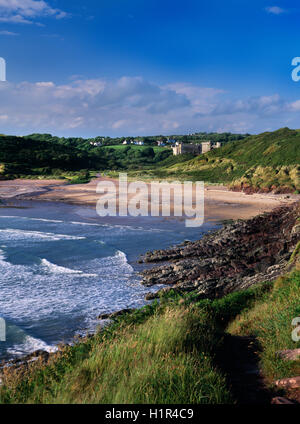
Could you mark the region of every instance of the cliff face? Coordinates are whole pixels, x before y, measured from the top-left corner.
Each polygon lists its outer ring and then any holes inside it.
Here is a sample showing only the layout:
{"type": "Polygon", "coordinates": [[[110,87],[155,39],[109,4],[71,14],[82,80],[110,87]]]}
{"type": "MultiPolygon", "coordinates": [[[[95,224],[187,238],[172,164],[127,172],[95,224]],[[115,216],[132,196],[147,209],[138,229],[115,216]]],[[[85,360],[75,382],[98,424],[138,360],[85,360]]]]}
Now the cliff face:
{"type": "Polygon", "coordinates": [[[219,231],[206,235],[200,241],[190,242],[165,250],[149,252],[142,258],[144,262],[153,262],[169,261],[169,264],[143,271],[143,284],[150,286],[156,284],[165,284],[179,291],[190,291],[195,290],[204,297],[219,297],[236,290],[244,289],[258,282],[270,281],[278,277],[285,270],[292,253],[300,239],[300,202],[290,206],[279,207],[271,212],[258,216],[246,221],[240,221],[226,225],[219,231]]]}

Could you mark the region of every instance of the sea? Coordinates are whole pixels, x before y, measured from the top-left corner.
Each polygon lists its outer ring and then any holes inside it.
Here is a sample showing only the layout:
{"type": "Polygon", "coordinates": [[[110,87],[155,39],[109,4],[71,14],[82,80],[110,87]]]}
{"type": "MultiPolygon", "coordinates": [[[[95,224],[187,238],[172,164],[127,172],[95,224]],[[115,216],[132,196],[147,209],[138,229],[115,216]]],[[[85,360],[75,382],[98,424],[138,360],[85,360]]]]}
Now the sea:
{"type": "Polygon", "coordinates": [[[140,273],[145,266],[138,264],[139,257],[147,251],[164,248],[189,240],[199,239],[206,233],[221,226],[216,222],[208,222],[198,228],[186,228],[184,220],[160,218],[98,217],[94,208],[55,202],[27,201],[15,201],[0,207],[0,317],[6,321],[6,341],[0,341],[0,360],[7,360],[29,354],[36,350],[55,351],[59,343],[72,343],[75,337],[94,333],[101,324],[98,319],[99,314],[109,313],[126,308],[138,308],[146,305],[145,295],[150,292],[154,292],[164,286],[145,287],[141,283],[140,273]]]}

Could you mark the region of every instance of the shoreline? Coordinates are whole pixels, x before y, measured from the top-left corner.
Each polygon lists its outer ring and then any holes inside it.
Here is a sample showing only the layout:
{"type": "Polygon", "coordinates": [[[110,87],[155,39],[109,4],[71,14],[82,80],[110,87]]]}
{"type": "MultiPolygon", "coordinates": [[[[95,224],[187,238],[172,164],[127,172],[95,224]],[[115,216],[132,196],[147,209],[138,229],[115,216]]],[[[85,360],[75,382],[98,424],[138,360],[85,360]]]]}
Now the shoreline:
{"type": "MultiPolygon", "coordinates": [[[[95,207],[101,195],[96,193],[97,183],[106,181],[115,183],[117,191],[117,206],[128,206],[128,201],[119,196],[118,180],[104,177],[97,177],[87,184],[69,185],[65,184],[60,180],[14,180],[0,181],[0,200],[11,201],[15,199],[57,202],[83,206],[95,207]]],[[[243,192],[230,191],[227,187],[218,185],[217,186],[205,185],[205,221],[221,221],[243,219],[248,219],[265,212],[269,212],[279,206],[289,204],[300,200],[300,195],[290,194],[255,193],[250,195],[243,192]]],[[[172,199],[171,204],[171,218],[177,218],[174,214],[177,209],[176,199],[172,199]]],[[[149,198],[145,198],[149,205],[150,203],[149,198]]],[[[163,205],[160,200],[160,207],[163,205]]]]}
{"type": "MultiPolygon", "coordinates": [[[[200,298],[217,299],[236,291],[244,290],[263,282],[270,282],[289,271],[289,261],[290,255],[299,239],[300,229],[297,219],[299,212],[300,203],[298,202],[292,205],[278,208],[270,213],[248,220],[226,225],[221,229],[205,236],[203,241],[189,242],[161,251],[147,252],[144,256],[145,263],[154,263],[151,269],[142,273],[145,285],[153,279],[149,285],[164,284],[170,285],[165,289],[160,290],[155,294],[167,295],[170,290],[183,294],[193,292],[200,298]],[[267,255],[263,254],[256,258],[256,265],[253,269],[254,275],[250,266],[246,278],[243,258],[248,246],[251,246],[250,252],[256,257],[255,253],[260,246],[267,246],[267,255]],[[222,253],[224,243],[230,246],[235,246],[234,259],[229,259],[228,264],[224,264],[225,257],[222,253]],[[200,271],[198,278],[198,284],[189,284],[191,269],[194,276],[197,266],[199,270],[203,269],[206,278],[202,279],[200,271]],[[221,268],[215,275],[207,275],[210,258],[215,258],[210,262],[213,268],[221,268]],[[279,234],[274,241],[272,230],[274,226],[279,229],[279,234]],[[181,282],[171,281],[175,271],[181,282]],[[255,242],[251,236],[261,234],[261,238],[255,237],[255,242]],[[218,280],[217,286],[213,280],[214,278],[218,280]],[[263,263],[264,270],[259,269],[263,263]],[[234,274],[231,273],[234,264],[234,274]],[[286,241],[286,234],[290,235],[286,241]],[[165,278],[170,279],[167,284],[165,278]],[[285,252],[281,251],[284,246],[285,252]],[[162,261],[167,262],[166,266],[162,261]],[[203,256],[203,260],[199,259],[203,256]]],[[[74,346],[78,343],[86,342],[89,338],[93,338],[97,335],[88,333],[82,337],[75,336],[72,343],[58,345],[58,350],[54,352],[39,350],[14,359],[0,361],[0,386],[2,385],[1,370],[9,369],[21,371],[37,363],[47,366],[48,360],[59,358],[63,348],[74,346]]],[[[110,319],[109,325],[114,322],[114,319],[140,309],[127,309],[104,315],[98,317],[99,321],[110,319]]],[[[103,322],[102,328],[107,327],[103,322]]],[[[154,299],[158,296],[153,296],[150,300],[154,299]]]]}
{"type": "MultiPolygon", "coordinates": [[[[169,244],[169,232],[175,232],[184,227],[184,223],[175,221],[174,222],[166,221],[158,217],[136,218],[131,217],[113,218],[101,218],[96,215],[96,212],[86,205],[78,207],[64,203],[55,204],[55,202],[41,201],[37,198],[30,200],[18,199],[11,197],[6,201],[11,204],[2,207],[8,207],[8,210],[0,209],[0,215],[10,215],[18,217],[28,217],[33,220],[37,218],[62,219],[61,223],[68,222],[76,224],[80,222],[89,223],[93,225],[102,225],[106,226],[111,224],[117,227],[124,225],[129,227],[131,226],[149,231],[149,228],[157,228],[159,236],[154,247],[161,248],[163,242],[162,238],[166,238],[165,247],[167,247],[173,243],[172,240],[169,244]],[[23,211],[15,211],[9,208],[26,209],[23,211]],[[161,230],[166,230],[166,233],[161,230]]],[[[146,253],[140,245],[136,244],[134,256],[129,252],[128,262],[134,270],[136,275],[150,266],[138,263],[141,254],[146,253]]],[[[105,304],[108,308],[99,306],[95,308],[96,312],[92,314],[95,319],[107,310],[112,313],[122,310],[126,303],[126,300],[113,307],[109,299],[105,304]]],[[[194,239],[192,234],[177,235],[175,243],[183,242],[186,239],[194,239]]],[[[35,348],[31,348],[23,352],[20,350],[21,358],[35,354],[35,348]]],[[[150,291],[146,288],[143,289],[144,294],[140,296],[141,302],[148,303],[147,295],[150,291]]],[[[19,357],[19,353],[10,355],[1,359],[9,362],[19,357]]],[[[206,231],[206,227],[210,230],[216,225],[208,222],[200,232],[206,231]]],[[[81,334],[85,335],[92,331],[90,328],[85,328],[81,334]]],[[[75,325],[72,337],[77,334],[78,326],[75,325]]],[[[66,341],[66,339],[59,338],[57,342],[66,341]]],[[[141,288],[140,281],[142,280],[138,274],[139,284],[141,288]]],[[[138,293],[140,289],[136,288],[134,293],[138,293]]],[[[146,248],[150,248],[148,242],[146,248]]],[[[103,325],[100,321],[97,325],[103,325]]],[[[10,227],[4,225],[3,228],[10,227]]],[[[152,288],[156,291],[158,288],[152,288]]],[[[217,227],[220,224],[216,223],[217,227]]],[[[84,229],[86,227],[79,227],[84,229]]]]}
{"type": "MultiPolygon", "coordinates": [[[[232,192],[222,186],[206,186],[205,190],[206,210],[206,222],[210,220],[214,221],[218,220],[221,221],[243,219],[248,219],[266,212],[270,212],[280,206],[286,205],[290,205],[295,202],[295,198],[299,200],[300,196],[294,196],[287,198],[283,195],[261,194],[246,195],[245,193],[237,192],[232,192]],[[209,216],[208,213],[213,213],[214,210],[215,216],[209,216]]],[[[24,180],[0,181],[0,199],[8,202],[16,200],[29,200],[51,202],[61,202],[69,204],[91,207],[94,206],[98,198],[96,191],[96,186],[99,181],[103,181],[102,177],[93,180],[88,184],[75,186],[71,185],[62,185],[62,182],[57,180],[24,180]]],[[[17,359],[5,360],[2,362],[2,366],[18,365],[34,361],[38,358],[42,357],[45,359],[53,355],[42,351],[34,351],[17,359]]],[[[157,264],[153,263],[150,270],[144,274],[144,278],[147,273],[152,274],[153,270],[157,264]]],[[[151,300],[158,296],[153,296],[145,300],[151,300]]],[[[109,181],[115,181],[117,180],[106,179],[109,181]]]]}
{"type": "Polygon", "coordinates": [[[143,256],[142,262],[156,265],[142,272],[143,278],[142,284],[148,287],[158,284],[169,286],[152,296],[153,299],[163,293],[173,290],[183,293],[196,290],[203,298],[218,298],[235,291],[246,289],[260,282],[272,281],[280,276],[288,267],[291,256],[299,241],[300,233],[300,226],[298,222],[300,207],[299,201],[291,205],[279,207],[268,213],[259,215],[248,220],[238,221],[225,225],[219,230],[204,235],[200,240],[185,243],[165,249],[150,251],[143,256]]]}

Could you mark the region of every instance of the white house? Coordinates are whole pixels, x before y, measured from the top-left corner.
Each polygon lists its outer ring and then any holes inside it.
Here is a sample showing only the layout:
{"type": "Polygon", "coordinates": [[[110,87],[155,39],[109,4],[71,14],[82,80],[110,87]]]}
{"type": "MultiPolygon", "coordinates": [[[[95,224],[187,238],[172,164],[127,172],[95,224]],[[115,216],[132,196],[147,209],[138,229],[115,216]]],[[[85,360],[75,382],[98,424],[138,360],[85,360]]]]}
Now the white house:
{"type": "Polygon", "coordinates": [[[95,147],[99,147],[103,145],[102,144],[101,142],[90,142],[90,146],[91,145],[95,147]]]}

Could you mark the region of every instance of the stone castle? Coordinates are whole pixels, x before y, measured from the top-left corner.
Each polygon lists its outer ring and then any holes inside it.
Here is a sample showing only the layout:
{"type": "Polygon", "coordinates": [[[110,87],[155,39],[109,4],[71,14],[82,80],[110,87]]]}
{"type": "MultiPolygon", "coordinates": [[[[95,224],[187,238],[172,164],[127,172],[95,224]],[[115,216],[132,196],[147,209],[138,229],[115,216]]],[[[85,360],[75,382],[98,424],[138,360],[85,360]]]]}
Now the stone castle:
{"type": "Polygon", "coordinates": [[[173,152],[175,156],[187,153],[191,153],[197,155],[203,154],[208,152],[214,149],[219,148],[221,147],[221,143],[219,142],[214,143],[210,141],[205,141],[207,142],[203,142],[200,144],[189,144],[177,143],[173,148],[172,146],[173,152]]]}

